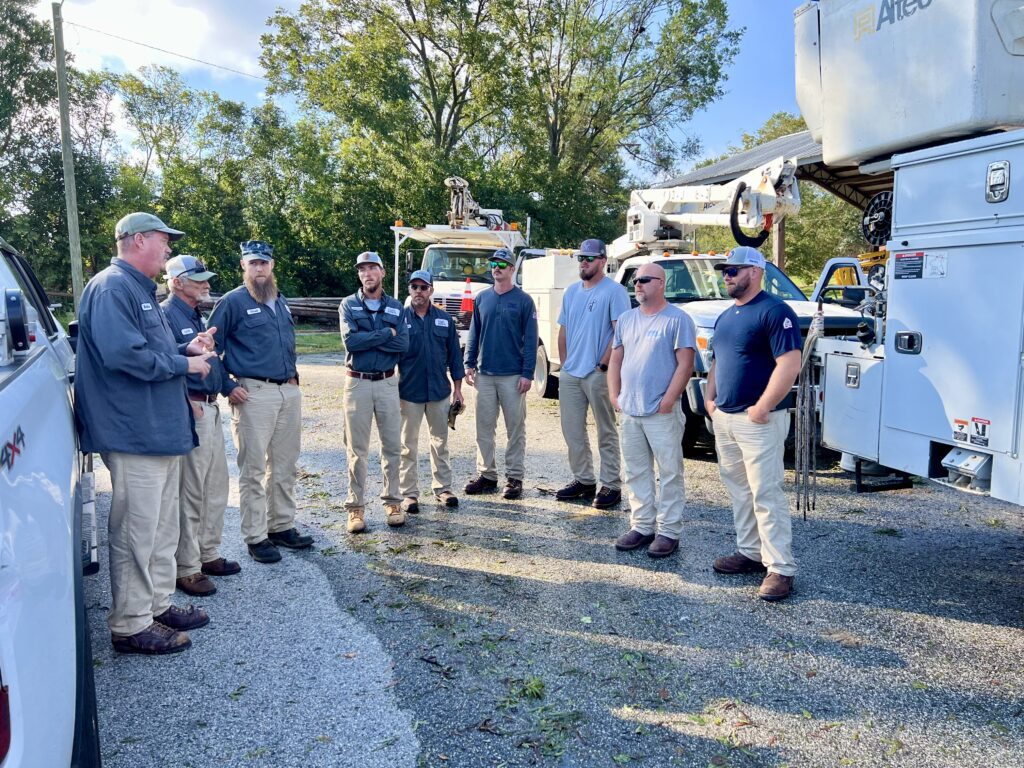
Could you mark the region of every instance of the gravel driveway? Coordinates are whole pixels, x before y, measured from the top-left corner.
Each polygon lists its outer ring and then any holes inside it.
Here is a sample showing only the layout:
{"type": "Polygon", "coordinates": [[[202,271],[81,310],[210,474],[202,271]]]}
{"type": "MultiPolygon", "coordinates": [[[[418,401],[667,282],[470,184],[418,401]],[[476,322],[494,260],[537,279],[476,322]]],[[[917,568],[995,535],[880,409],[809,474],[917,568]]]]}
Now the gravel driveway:
{"type": "MultiPolygon", "coordinates": [[[[627,509],[605,512],[553,500],[553,491],[569,480],[556,403],[529,396],[526,494],[519,502],[463,497],[459,510],[447,511],[426,503],[403,529],[387,529],[379,503],[367,508],[368,533],[354,538],[345,534],[346,469],[341,433],[341,370],[336,356],[303,359],[304,423],[299,519],[316,537],[315,549],[266,567],[251,562],[239,541],[237,505],[227,511],[224,551],[243,563],[242,576],[218,579],[219,593],[202,601],[214,620],[193,634],[194,648],[175,658],[119,657],[111,651],[105,621],[110,592],[105,572],[88,583],[104,756],[106,766],[696,766],[1021,766],[1024,747],[1024,514],[1012,506],[923,484],[909,491],[857,496],[838,467],[822,474],[816,511],[793,524],[799,572],[794,597],[774,606],[756,598],[757,577],[719,577],[709,567],[714,557],[733,551],[731,515],[712,455],[686,460],[687,524],[678,555],[663,561],[613,550],[612,540],[627,528],[627,509]]],[[[469,415],[461,418],[451,444],[459,489],[475,472],[471,389],[469,415]]],[[[371,456],[367,499],[380,493],[379,463],[371,456]]],[[[424,429],[420,483],[430,482],[424,429]]],[[[101,510],[109,506],[109,482],[101,472],[101,510]]]]}

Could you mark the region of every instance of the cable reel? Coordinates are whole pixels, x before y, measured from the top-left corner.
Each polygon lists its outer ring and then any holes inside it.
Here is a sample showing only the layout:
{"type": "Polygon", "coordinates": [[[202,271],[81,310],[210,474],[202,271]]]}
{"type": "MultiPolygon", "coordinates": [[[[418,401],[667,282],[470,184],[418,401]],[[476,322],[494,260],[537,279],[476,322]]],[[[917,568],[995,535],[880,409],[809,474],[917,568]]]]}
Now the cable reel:
{"type": "Polygon", "coordinates": [[[880,247],[885,245],[891,237],[893,204],[893,193],[889,191],[884,191],[872,197],[863,215],[861,226],[862,235],[869,244],[875,247],[880,247]]]}

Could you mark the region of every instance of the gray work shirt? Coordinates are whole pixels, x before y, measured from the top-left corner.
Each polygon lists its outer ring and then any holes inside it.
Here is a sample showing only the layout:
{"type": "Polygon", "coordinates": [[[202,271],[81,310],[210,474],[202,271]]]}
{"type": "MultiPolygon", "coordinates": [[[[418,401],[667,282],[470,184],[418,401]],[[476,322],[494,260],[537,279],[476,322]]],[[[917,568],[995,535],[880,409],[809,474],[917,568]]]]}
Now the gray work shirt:
{"type": "Polygon", "coordinates": [[[83,292],[79,312],[79,330],[75,382],[75,411],[82,452],[118,452],[142,455],[171,456],[188,454],[198,444],[192,410],[187,399],[186,378],[188,364],[183,345],[179,346],[156,299],[156,284],[127,262],[115,257],[109,266],[91,279],[83,292]]]}
{"type": "MultiPolygon", "coordinates": [[[[253,298],[246,287],[242,285],[224,295],[216,304],[207,325],[217,329],[214,338],[218,355],[222,358],[225,371],[232,376],[265,379],[281,382],[297,377],[294,322],[286,299],[279,293],[273,310],[253,298]]],[[[233,391],[239,384],[228,378],[224,388],[227,394],[233,391]]]]}
{"type": "Polygon", "coordinates": [[[404,309],[402,321],[409,334],[409,348],[401,356],[398,364],[400,373],[399,388],[400,399],[408,402],[419,403],[435,402],[448,398],[452,390],[448,375],[450,370],[452,380],[459,381],[465,376],[458,333],[453,319],[448,313],[430,304],[426,315],[421,318],[411,306],[404,309]]]}
{"type": "Polygon", "coordinates": [[[531,297],[515,285],[510,291],[499,294],[492,288],[485,289],[476,297],[466,350],[465,368],[479,368],[480,373],[494,376],[517,375],[528,380],[533,378],[536,362],[538,339],[537,312],[531,297]]]}
{"type": "Polygon", "coordinates": [[[379,311],[371,311],[364,300],[362,290],[344,299],[339,306],[339,318],[340,332],[346,351],[346,363],[350,369],[364,373],[383,373],[394,369],[401,355],[409,348],[409,331],[401,320],[404,309],[401,303],[389,296],[382,294],[379,311]]]}
{"type": "MultiPolygon", "coordinates": [[[[186,345],[207,328],[197,307],[193,308],[179,297],[172,294],[160,305],[166,317],[172,333],[177,343],[186,345]]],[[[189,374],[186,380],[189,394],[206,396],[221,394],[224,386],[224,376],[220,360],[214,356],[206,359],[210,366],[210,373],[204,378],[197,374],[189,374]]]]}

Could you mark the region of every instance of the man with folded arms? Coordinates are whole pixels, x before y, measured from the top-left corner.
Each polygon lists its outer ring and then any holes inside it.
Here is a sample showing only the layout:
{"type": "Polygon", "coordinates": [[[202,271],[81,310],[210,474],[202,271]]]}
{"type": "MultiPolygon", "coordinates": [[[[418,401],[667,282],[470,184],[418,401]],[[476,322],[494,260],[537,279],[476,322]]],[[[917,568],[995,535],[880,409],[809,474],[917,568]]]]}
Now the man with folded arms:
{"type": "Polygon", "coordinates": [[[186,374],[208,375],[213,344],[210,333],[198,333],[191,343],[178,345],[156,299],[156,279],[171,251],[169,243],[183,237],[153,214],[138,212],[123,217],[115,227],[117,257],[88,283],[81,297],[75,385],[76,417],[82,452],[99,452],[111,475],[112,495],[108,526],[111,603],[108,620],[114,650],[124,653],[161,654],[183,651],[192,644],[186,632],[209,623],[207,612],[190,606],[184,610],[170,604],[175,587],[175,552],[179,537],[179,476],[181,459],[198,445],[186,388],[186,374]]]}
{"type": "Polygon", "coordinates": [[[649,545],[648,556],[655,558],[667,557],[676,551],[682,528],[684,505],[684,474],[682,448],[683,424],[680,397],[692,372],[696,346],[695,324],[689,315],[665,300],[665,270],[653,263],[639,267],[634,285],[639,306],[621,315],[617,324],[608,376],[609,394],[615,407],[622,413],[621,446],[631,513],[630,530],[618,538],[615,547],[623,552],[649,545]],[[656,501],[655,462],[660,480],[660,497],[656,501]]]}
{"type": "MultiPolygon", "coordinates": [[[[209,358],[211,372],[204,378],[192,373],[187,377],[188,397],[190,401],[199,445],[182,458],[180,485],[180,533],[176,555],[178,588],[187,594],[201,596],[214,595],[217,586],[207,577],[232,575],[240,572],[240,565],[219,555],[229,484],[221,417],[216,398],[224,387],[224,375],[220,361],[216,356],[209,358]]],[[[216,274],[207,270],[203,263],[192,255],[180,255],[169,260],[165,267],[169,296],[161,305],[176,341],[186,345],[207,329],[199,309],[199,303],[209,299],[209,280],[216,274]]]]}
{"type": "Polygon", "coordinates": [[[356,293],[344,299],[339,306],[340,329],[346,352],[347,375],[344,386],[345,438],[347,453],[349,488],[345,504],[348,514],[347,531],[359,534],[366,529],[364,495],[372,425],[375,419],[381,446],[381,461],[384,477],[382,498],[387,526],[398,527],[406,522],[406,513],[400,505],[399,466],[401,447],[401,412],[398,380],[395,375],[400,356],[408,349],[409,333],[402,319],[403,305],[383,292],[384,267],[380,256],[372,251],[357,255],[356,267],[361,287],[356,293]]]}
{"type": "Polygon", "coordinates": [[[225,294],[217,303],[210,318],[210,325],[218,328],[217,348],[229,377],[225,386],[232,412],[232,430],[237,450],[242,533],[251,557],[258,563],[273,563],[282,559],[278,546],[300,550],[311,546],[313,537],[299,534],[295,526],[296,505],[294,495],[301,438],[301,397],[296,360],[294,322],[287,301],[278,291],[274,275],[273,248],[266,242],[251,240],[240,244],[244,284],[225,294]]]}

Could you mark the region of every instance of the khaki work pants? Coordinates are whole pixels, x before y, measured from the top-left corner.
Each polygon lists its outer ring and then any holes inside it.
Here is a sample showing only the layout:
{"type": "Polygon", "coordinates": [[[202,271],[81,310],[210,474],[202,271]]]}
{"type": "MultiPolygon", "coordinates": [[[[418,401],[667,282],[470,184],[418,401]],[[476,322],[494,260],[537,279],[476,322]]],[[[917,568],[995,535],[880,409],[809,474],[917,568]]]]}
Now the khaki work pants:
{"type": "Polygon", "coordinates": [[[597,428],[600,463],[600,484],[614,490],[620,489],[620,448],[614,410],[609,398],[606,374],[595,370],[582,379],[562,370],[559,375],[559,404],[562,433],[568,449],[569,464],[575,480],[586,485],[596,485],[596,477],[586,421],[588,408],[592,411],[597,428]]]}
{"type": "Polygon", "coordinates": [[[220,411],[217,405],[192,401],[193,406],[201,410],[201,416],[195,419],[195,428],[200,444],[181,459],[180,494],[180,531],[176,557],[178,578],[199,574],[202,564],[220,559],[219,548],[222,536],[224,514],[228,499],[229,489],[228,472],[220,411]]]}
{"type": "Polygon", "coordinates": [[[476,402],[477,470],[480,475],[491,480],[498,480],[495,457],[495,440],[499,408],[503,415],[507,438],[505,457],[506,476],[510,479],[522,480],[525,474],[526,418],[525,396],[517,391],[520,375],[498,376],[479,374],[476,379],[477,398],[476,402]]]}
{"type": "Polygon", "coordinates": [[[737,537],[737,551],[750,559],[763,563],[772,572],[792,577],[797,569],[792,552],[792,531],[788,499],[784,490],[784,444],[789,426],[789,414],[781,409],[770,414],[768,424],[756,424],[743,412],[732,414],[715,410],[713,421],[721,478],[731,497],[737,537]]]}
{"type": "Polygon", "coordinates": [[[344,388],[345,438],[347,453],[349,488],[345,504],[346,509],[356,509],[365,507],[364,498],[372,424],[375,418],[381,446],[380,456],[384,476],[382,499],[385,503],[399,503],[399,465],[401,449],[401,412],[397,375],[375,382],[346,376],[344,388]]]}
{"type": "Polygon", "coordinates": [[[108,525],[109,563],[112,603],[108,616],[108,624],[112,635],[131,636],[148,628],[155,616],[163,613],[171,605],[171,596],[175,589],[175,551],[179,536],[179,513],[178,508],[180,456],[151,456],[114,452],[100,454],[111,475],[112,496],[108,525]]]}
{"type": "Polygon", "coordinates": [[[232,405],[232,430],[238,454],[240,510],[242,534],[246,544],[255,544],[267,538],[268,532],[280,532],[294,527],[295,510],[294,491],[301,440],[301,391],[298,385],[288,384],[280,385],[242,377],[239,382],[248,390],[248,400],[238,405],[232,405]]]}
{"type": "Polygon", "coordinates": [[[678,403],[672,413],[638,417],[622,414],[622,455],[631,514],[630,527],[645,535],[655,533],[677,540],[681,537],[685,504],[684,472],[682,448],[683,417],[678,403]],[[656,494],[655,463],[660,481],[660,496],[656,494]]]}
{"type": "Polygon", "coordinates": [[[420,427],[425,417],[430,437],[430,461],[432,476],[432,490],[435,495],[445,492],[451,492],[452,475],[449,457],[447,416],[450,405],[449,399],[423,403],[417,403],[401,400],[402,446],[400,468],[400,492],[403,497],[419,499],[418,454],[420,427]]]}

